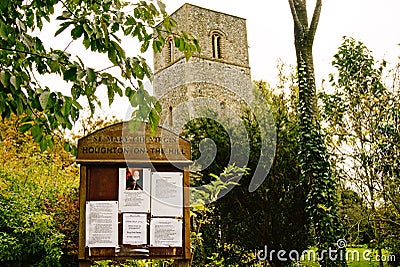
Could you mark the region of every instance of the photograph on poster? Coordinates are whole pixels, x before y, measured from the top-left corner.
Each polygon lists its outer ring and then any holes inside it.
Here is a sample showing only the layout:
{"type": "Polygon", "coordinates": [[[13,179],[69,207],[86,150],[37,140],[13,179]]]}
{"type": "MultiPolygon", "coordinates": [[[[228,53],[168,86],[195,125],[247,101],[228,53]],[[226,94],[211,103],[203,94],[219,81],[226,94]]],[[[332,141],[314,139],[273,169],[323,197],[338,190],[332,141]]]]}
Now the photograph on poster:
{"type": "Polygon", "coordinates": [[[135,168],[127,168],[126,171],[126,184],[125,189],[128,190],[143,190],[143,169],[135,168]]]}
{"type": "Polygon", "coordinates": [[[183,217],[183,173],[179,172],[152,172],[151,191],[151,212],[152,216],[183,217]]]}
{"type": "Polygon", "coordinates": [[[119,210],[122,212],[141,212],[146,213],[150,212],[150,180],[151,170],[147,168],[119,168],[119,210]]]}
{"type": "Polygon", "coordinates": [[[118,247],[118,202],[114,201],[88,201],[86,204],[86,247],[118,247]]]}
{"type": "Polygon", "coordinates": [[[182,230],[183,224],[181,219],[165,218],[152,218],[150,224],[150,246],[155,247],[182,247],[182,230]]]}
{"type": "Polygon", "coordinates": [[[143,245],[147,244],[147,214],[143,214],[123,213],[123,235],[122,233],[123,240],[123,244],[136,245],[143,245]]]}

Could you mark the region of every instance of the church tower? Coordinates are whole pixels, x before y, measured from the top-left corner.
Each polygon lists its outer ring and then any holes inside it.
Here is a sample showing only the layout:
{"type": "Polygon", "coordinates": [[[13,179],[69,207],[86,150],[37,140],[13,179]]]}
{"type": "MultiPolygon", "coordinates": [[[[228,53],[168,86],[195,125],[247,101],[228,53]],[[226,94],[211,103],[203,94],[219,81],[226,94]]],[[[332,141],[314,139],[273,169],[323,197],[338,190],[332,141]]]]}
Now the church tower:
{"type": "Polygon", "coordinates": [[[247,37],[246,20],[242,18],[188,4],[184,4],[170,16],[178,23],[178,31],[183,31],[189,33],[198,40],[201,48],[201,53],[194,54],[187,62],[182,52],[175,48],[173,36],[166,36],[166,44],[160,53],[154,53],[154,81],[153,86],[154,94],[160,102],[163,108],[162,117],[162,125],[176,132],[186,122],[198,116],[199,108],[209,108],[219,113],[226,112],[240,114],[242,107],[246,105],[246,101],[250,101],[252,93],[252,86],[250,72],[247,37]]]}

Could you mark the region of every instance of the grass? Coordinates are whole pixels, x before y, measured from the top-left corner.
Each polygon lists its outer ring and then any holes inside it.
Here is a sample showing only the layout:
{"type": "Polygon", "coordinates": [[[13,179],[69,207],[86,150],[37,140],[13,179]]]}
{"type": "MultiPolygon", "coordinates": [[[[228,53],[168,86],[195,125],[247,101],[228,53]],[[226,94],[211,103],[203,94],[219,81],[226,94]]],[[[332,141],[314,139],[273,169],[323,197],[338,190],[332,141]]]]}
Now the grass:
{"type": "MultiPolygon", "coordinates": [[[[379,266],[379,258],[376,250],[371,249],[364,247],[360,248],[347,248],[346,252],[346,256],[347,262],[349,267],[372,267],[379,266]]],[[[315,261],[314,262],[314,257],[316,250],[315,248],[310,248],[314,252],[309,252],[310,256],[303,256],[301,262],[301,266],[312,267],[316,267],[320,265],[315,261]]],[[[388,261],[390,261],[391,257],[387,251],[383,249],[382,253],[383,253],[382,259],[385,266],[388,266],[388,261]]]]}

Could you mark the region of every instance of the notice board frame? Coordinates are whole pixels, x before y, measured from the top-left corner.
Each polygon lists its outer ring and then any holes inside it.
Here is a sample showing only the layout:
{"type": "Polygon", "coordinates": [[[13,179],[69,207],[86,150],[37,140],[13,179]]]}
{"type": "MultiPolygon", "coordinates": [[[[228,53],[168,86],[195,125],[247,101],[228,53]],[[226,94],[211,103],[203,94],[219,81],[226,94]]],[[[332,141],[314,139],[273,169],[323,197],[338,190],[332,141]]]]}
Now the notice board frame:
{"type": "Polygon", "coordinates": [[[80,175],[79,208],[80,212],[79,223],[79,248],[78,257],[80,266],[88,266],[91,261],[98,260],[112,260],[121,261],[129,259],[175,259],[180,262],[179,266],[187,266],[191,256],[190,251],[190,222],[189,189],[190,184],[189,171],[189,166],[192,162],[191,160],[190,142],[166,129],[159,127],[155,134],[151,136],[148,124],[144,123],[134,132],[130,131],[129,122],[122,122],[101,129],[84,137],[78,141],[78,150],[77,161],[80,165],[80,175]],[[122,212],[118,216],[118,230],[119,248],[86,248],[86,201],[118,201],[118,181],[103,177],[106,175],[118,178],[118,169],[128,167],[149,168],[154,172],[183,172],[183,220],[182,247],[150,247],[127,245],[122,245],[122,212]],[[105,181],[105,187],[93,185],[98,181],[102,186],[105,181]],[[148,253],[142,253],[147,249],[148,253]]]}

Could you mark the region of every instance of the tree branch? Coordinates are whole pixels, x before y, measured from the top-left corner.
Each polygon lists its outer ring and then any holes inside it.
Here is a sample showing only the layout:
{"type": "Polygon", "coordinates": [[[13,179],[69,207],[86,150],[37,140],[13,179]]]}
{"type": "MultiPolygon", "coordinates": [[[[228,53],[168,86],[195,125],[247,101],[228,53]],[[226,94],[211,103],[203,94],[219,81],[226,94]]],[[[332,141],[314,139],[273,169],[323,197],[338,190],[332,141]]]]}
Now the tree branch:
{"type": "Polygon", "coordinates": [[[41,87],[41,86],[34,73],[32,70],[28,70],[28,73],[29,71],[31,75],[39,87],[41,87]]]}
{"type": "Polygon", "coordinates": [[[66,8],[68,12],[72,15],[74,15],[72,16],[76,19],[78,19],[78,18],[73,12],[66,4],[63,0],[60,0],[60,1],[64,7],[65,8],[66,8]]]}
{"type": "Polygon", "coordinates": [[[66,51],[73,42],[75,40],[71,40],[68,45],[67,45],[63,51],[64,54],[66,51]]]}
{"type": "Polygon", "coordinates": [[[116,67],[118,66],[113,65],[111,66],[109,66],[100,70],[96,71],[96,72],[100,73],[112,68],[116,67]]]}
{"type": "Polygon", "coordinates": [[[303,26],[298,17],[298,16],[293,0],[288,0],[290,7],[293,18],[295,28],[298,29],[303,35],[304,29],[303,31],[303,26]]]}
{"type": "Polygon", "coordinates": [[[383,194],[387,197],[397,211],[400,212],[400,208],[397,204],[396,200],[393,199],[390,194],[385,193],[385,190],[383,190],[383,194]]]}
{"type": "Polygon", "coordinates": [[[308,31],[308,38],[311,44],[314,40],[314,39],[318,24],[320,16],[322,4],[322,0],[317,0],[312,19],[309,30],[308,31]]]}
{"type": "Polygon", "coordinates": [[[42,55],[41,55],[37,53],[21,50],[17,49],[13,49],[2,47],[0,47],[0,50],[3,50],[12,52],[21,53],[37,56],[43,58],[50,59],[52,58],[42,55]]]}
{"type": "Polygon", "coordinates": [[[386,218],[379,217],[378,219],[373,219],[370,221],[381,221],[392,224],[398,226],[400,226],[400,223],[397,222],[390,219],[386,219],[386,218]]]}

